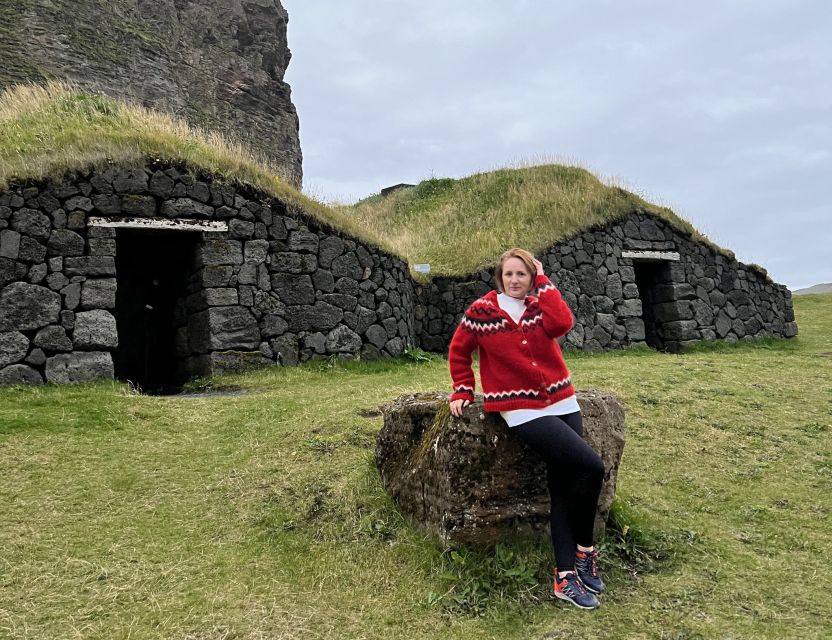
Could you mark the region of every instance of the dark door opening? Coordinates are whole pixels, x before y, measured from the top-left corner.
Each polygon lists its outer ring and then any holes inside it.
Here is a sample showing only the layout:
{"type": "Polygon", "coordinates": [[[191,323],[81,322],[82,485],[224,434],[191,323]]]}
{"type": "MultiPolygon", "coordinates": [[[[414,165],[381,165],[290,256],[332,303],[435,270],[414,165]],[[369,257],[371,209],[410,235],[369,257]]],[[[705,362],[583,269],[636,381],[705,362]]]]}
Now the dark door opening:
{"type": "Polygon", "coordinates": [[[178,303],[181,311],[187,281],[193,266],[198,234],[174,231],[158,231],[119,229],[116,235],[116,267],[118,280],[115,312],[120,345],[113,355],[115,374],[117,378],[130,381],[146,393],[174,393],[181,388],[180,370],[175,341],[178,322],[175,313],[178,303]]]}
{"type": "Polygon", "coordinates": [[[642,317],[645,329],[645,341],[651,347],[658,350],[664,350],[665,346],[659,331],[659,324],[654,312],[656,287],[668,279],[668,266],[666,261],[633,261],[636,283],[642,303],[642,317]]]}

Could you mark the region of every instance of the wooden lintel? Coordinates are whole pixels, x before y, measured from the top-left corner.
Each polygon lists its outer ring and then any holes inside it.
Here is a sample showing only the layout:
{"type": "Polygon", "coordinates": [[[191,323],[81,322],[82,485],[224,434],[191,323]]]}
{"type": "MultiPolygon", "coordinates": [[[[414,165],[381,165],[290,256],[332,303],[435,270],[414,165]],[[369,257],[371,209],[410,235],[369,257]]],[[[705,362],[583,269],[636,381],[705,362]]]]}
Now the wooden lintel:
{"type": "Polygon", "coordinates": [[[170,219],[127,217],[89,217],[88,226],[99,227],[122,228],[177,231],[198,232],[224,232],[228,230],[228,224],[223,221],[214,221],[183,219],[170,219]]]}
{"type": "Polygon", "coordinates": [[[637,260],[672,261],[680,261],[680,255],[678,252],[664,251],[631,250],[633,251],[622,251],[621,257],[637,260]]]}

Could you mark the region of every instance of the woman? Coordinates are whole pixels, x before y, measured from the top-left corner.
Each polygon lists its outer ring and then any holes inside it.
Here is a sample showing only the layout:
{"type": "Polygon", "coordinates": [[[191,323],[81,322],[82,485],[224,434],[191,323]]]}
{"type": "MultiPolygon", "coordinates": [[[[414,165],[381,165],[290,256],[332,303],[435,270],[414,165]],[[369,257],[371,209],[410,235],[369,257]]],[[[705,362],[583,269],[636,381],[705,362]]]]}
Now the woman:
{"type": "Polygon", "coordinates": [[[593,545],[593,525],[605,469],[600,457],[582,438],[582,418],[569,373],[556,339],[566,334],[573,326],[573,316],[557,289],[544,274],[542,264],[527,250],[516,248],[503,253],[495,270],[497,289],[476,300],[466,311],[452,339],[449,350],[449,364],[454,390],[450,400],[450,412],[458,418],[465,407],[473,401],[475,380],[472,368],[472,353],[478,349],[485,410],[499,412],[514,432],[546,461],[551,505],[550,531],[557,567],[554,583],[555,595],[585,609],[597,608],[600,604],[596,596],[605,588],[597,573],[597,553],[593,545]]]}

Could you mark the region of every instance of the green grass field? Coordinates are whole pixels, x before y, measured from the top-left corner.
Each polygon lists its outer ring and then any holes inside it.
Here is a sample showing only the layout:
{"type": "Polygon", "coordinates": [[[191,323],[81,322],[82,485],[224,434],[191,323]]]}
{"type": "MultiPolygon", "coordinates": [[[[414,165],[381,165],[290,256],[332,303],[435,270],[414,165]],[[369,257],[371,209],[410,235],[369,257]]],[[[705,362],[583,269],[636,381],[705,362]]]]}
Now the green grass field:
{"type": "Polygon", "coordinates": [[[473,552],[451,553],[400,516],[381,489],[373,463],[374,438],[382,419],[369,410],[406,392],[448,388],[445,360],[337,364],[322,362],[212,381],[241,388],[242,394],[185,398],[137,396],[121,383],[0,390],[0,638],[175,638],[199,640],[274,638],[830,638],[832,589],[827,559],[832,556],[832,295],[795,298],[800,336],[793,340],[704,347],[678,356],[645,350],[566,355],[578,387],[611,389],[627,403],[627,442],[619,476],[617,524],[603,544],[609,587],[600,610],[588,613],[550,600],[544,586],[529,585],[527,577],[543,576],[549,560],[545,543],[525,540],[501,549],[499,557],[473,552]]]}

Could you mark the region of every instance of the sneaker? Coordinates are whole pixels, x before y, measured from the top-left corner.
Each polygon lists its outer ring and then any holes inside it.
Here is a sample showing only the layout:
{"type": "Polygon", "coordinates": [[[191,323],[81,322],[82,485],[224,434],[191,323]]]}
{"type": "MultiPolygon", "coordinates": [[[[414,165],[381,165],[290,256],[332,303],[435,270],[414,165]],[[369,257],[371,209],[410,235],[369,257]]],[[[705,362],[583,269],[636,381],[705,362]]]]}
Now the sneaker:
{"type": "Polygon", "coordinates": [[[554,595],[558,598],[570,602],[576,606],[583,609],[594,609],[600,606],[600,603],[595,595],[587,591],[575,572],[569,572],[563,578],[559,578],[556,570],[554,584],[554,595]]]}
{"type": "Polygon", "coordinates": [[[596,550],[588,552],[577,551],[575,565],[578,576],[586,588],[591,592],[596,594],[601,593],[604,589],[604,582],[599,578],[597,570],[597,562],[598,554],[596,550]]]}

